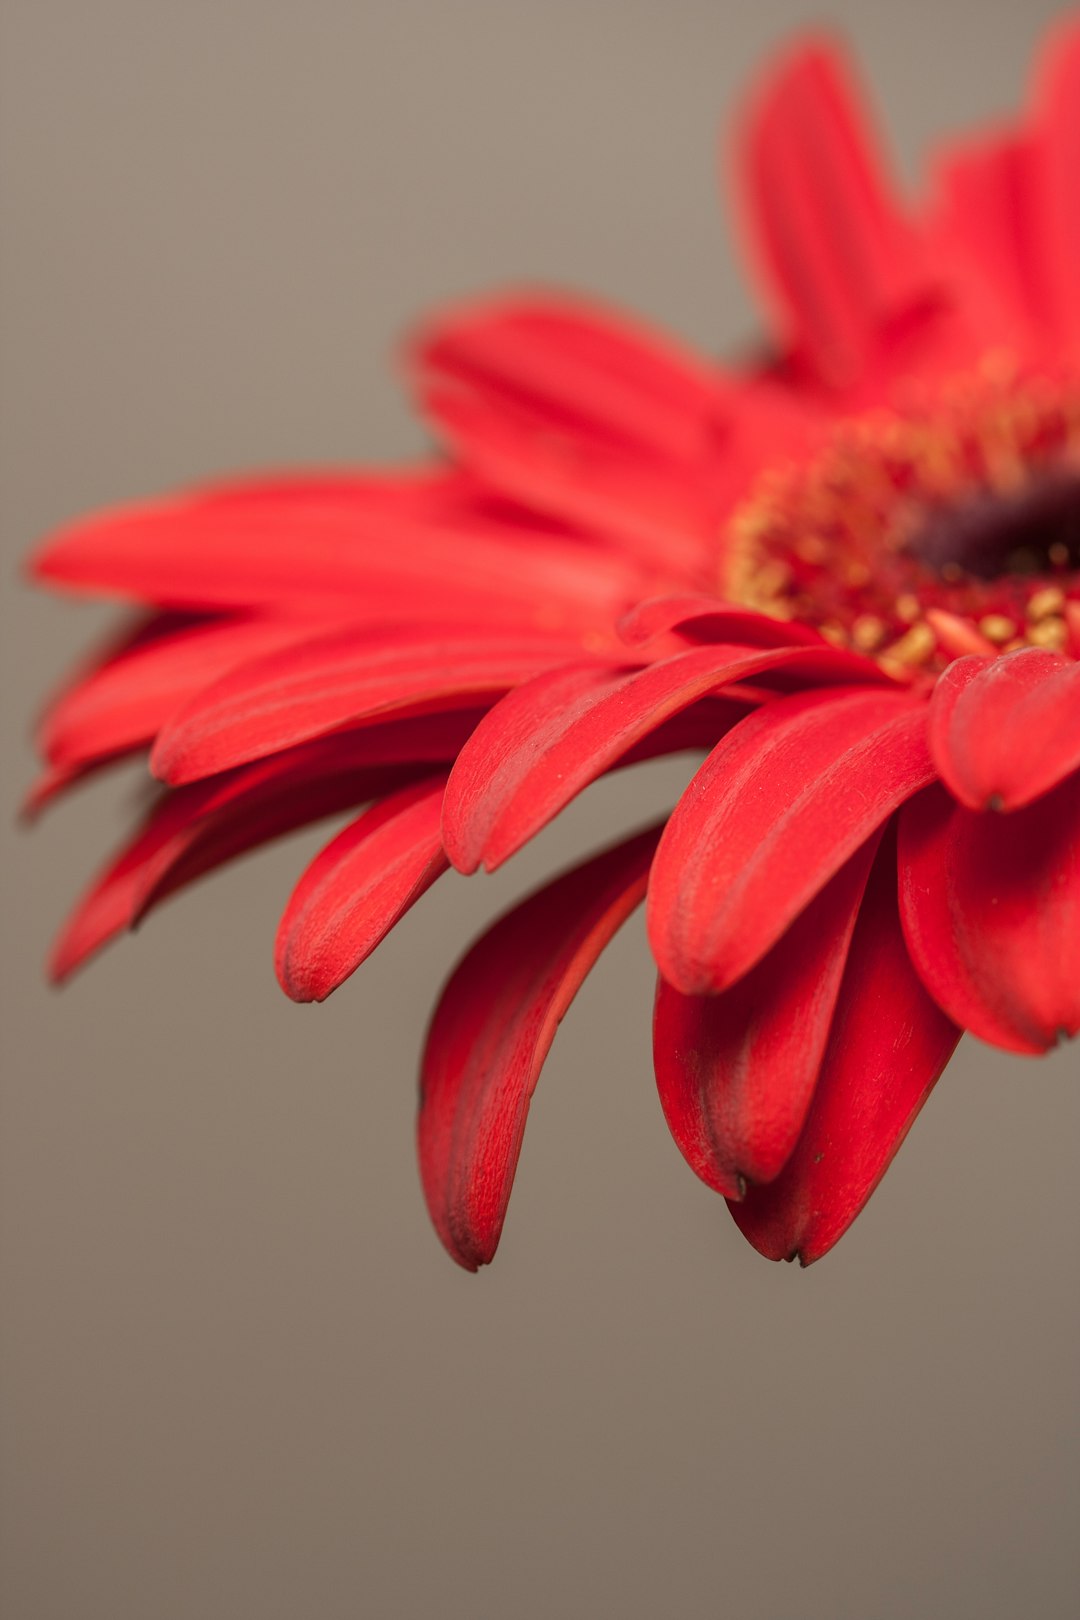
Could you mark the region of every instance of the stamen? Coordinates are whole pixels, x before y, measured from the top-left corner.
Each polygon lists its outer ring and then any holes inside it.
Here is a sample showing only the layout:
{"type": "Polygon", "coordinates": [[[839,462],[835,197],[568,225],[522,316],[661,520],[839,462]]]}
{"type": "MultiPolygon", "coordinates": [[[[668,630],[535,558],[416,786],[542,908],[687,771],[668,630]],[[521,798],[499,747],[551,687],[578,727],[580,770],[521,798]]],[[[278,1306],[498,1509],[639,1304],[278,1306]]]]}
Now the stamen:
{"type": "Polygon", "coordinates": [[[829,641],[864,652],[896,672],[933,674],[964,652],[992,653],[1026,645],[1068,647],[1074,607],[1080,598],[1080,381],[1020,376],[996,360],[977,375],[942,391],[933,408],[907,414],[879,411],[841,430],[812,464],[770,471],[731,523],[724,550],[720,593],[776,616],[814,625],[829,641]]]}

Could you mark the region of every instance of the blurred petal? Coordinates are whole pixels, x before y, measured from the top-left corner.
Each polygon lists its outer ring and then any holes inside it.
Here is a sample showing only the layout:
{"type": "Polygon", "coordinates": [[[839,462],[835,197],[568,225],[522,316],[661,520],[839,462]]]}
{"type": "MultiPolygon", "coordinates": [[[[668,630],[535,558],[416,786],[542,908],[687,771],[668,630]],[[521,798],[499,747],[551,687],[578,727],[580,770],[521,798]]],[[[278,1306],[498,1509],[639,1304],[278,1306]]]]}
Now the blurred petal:
{"type": "Polygon", "coordinates": [[[1075,267],[1080,260],[1080,213],[1077,206],[1077,176],[1080,171],[1080,27],[1071,13],[1053,34],[1041,62],[1034,121],[1033,186],[1035,209],[1035,238],[1040,248],[1049,307],[1044,307],[1043,318],[1053,316],[1062,339],[1075,356],[1080,347],[1080,299],[1077,295],[1075,267]]]}
{"type": "Polygon", "coordinates": [[[560,431],[544,418],[537,420],[513,404],[445,389],[429,389],[424,396],[424,413],[433,420],[459,460],[487,484],[542,513],[574,523],[614,545],[663,578],[677,579],[686,573],[705,569],[714,540],[716,519],[705,470],[674,476],[671,467],[625,447],[560,431]]]}
{"type": "Polygon", "coordinates": [[[471,304],[448,311],[421,331],[412,351],[417,369],[534,413],[537,423],[625,448],[650,457],[664,456],[677,461],[696,458],[703,447],[718,390],[716,377],[692,352],[624,317],[554,293],[471,304]]]}
{"type": "Polygon", "coordinates": [[[883,327],[929,301],[935,288],[924,250],[881,169],[875,146],[840,54],[827,43],[808,42],[789,57],[763,86],[747,118],[738,158],[747,226],[755,258],[781,312],[782,329],[789,345],[807,356],[823,380],[843,385],[859,377],[883,327]]]}
{"type": "Polygon", "coordinates": [[[93,514],[59,531],[44,542],[32,563],[37,577],[78,590],[119,595],[183,609],[264,609],[286,616],[321,614],[349,618],[348,603],[357,601],[359,618],[415,610],[427,619],[440,614],[468,622],[576,629],[602,625],[625,608],[640,586],[640,570],[621,559],[534,526],[527,547],[520,546],[520,524],[497,538],[476,519],[451,518],[418,504],[372,497],[362,480],[360,490],[317,489],[291,499],[270,500],[263,491],[226,493],[197,491],[93,514]]]}
{"type": "Polygon", "coordinates": [[[939,164],[938,180],[942,196],[942,229],[951,251],[961,257],[965,269],[964,292],[969,301],[989,290],[997,305],[982,313],[990,337],[1014,337],[1018,326],[1037,344],[1039,326],[1045,316],[1047,293],[1032,214],[1033,144],[1027,132],[1010,131],[965,145],[952,145],[939,164]]]}

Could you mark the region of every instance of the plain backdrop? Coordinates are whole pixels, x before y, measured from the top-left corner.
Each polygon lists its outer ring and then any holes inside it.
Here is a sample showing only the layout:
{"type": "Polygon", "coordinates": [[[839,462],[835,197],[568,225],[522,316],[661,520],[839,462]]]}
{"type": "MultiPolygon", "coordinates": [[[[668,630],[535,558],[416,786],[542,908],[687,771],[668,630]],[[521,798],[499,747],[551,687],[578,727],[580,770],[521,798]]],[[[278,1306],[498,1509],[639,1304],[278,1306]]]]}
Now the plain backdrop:
{"type": "MultiPolygon", "coordinates": [[[[604,783],[495,879],[446,880],[348,986],[318,1010],[288,1004],[271,971],[272,930],[291,885],[325,828],[252,858],[168,906],[59,996],[43,987],[40,961],[67,905],[130,818],[140,778],[89,787],[29,834],[12,824],[32,767],[28,730],[42,697],[109,614],[28,591],[18,563],[35,536],[79,510],[239,467],[397,458],[424,444],[395,377],[394,344],[417,314],[445,299],[523,279],[589,288],[720,354],[754,338],[755,318],[717,191],[716,134],[748,73],[821,8],[790,0],[186,0],[7,0],[2,9],[2,376],[4,899],[0,1349],[0,1610],[8,1620],[206,1620],[440,1616],[445,1620],[739,1615],[744,1620],[1065,1620],[1078,1603],[1077,1051],[1027,1063],[966,1043],[870,1207],[834,1254],[806,1273],[757,1258],[669,1142],[653,1091],[648,1034],[652,981],[640,925],[619,936],[565,1021],[538,1092],[501,1253],[479,1278],[455,1269],[428,1229],[413,1163],[414,1065],[430,1005],[454,958],[493,912],[577,852],[669,804],[685,762],[604,783]]],[[[914,183],[937,136],[1016,107],[1037,37],[1060,8],[1039,0],[849,0],[830,11],[863,62],[905,180],[914,183]]]]}

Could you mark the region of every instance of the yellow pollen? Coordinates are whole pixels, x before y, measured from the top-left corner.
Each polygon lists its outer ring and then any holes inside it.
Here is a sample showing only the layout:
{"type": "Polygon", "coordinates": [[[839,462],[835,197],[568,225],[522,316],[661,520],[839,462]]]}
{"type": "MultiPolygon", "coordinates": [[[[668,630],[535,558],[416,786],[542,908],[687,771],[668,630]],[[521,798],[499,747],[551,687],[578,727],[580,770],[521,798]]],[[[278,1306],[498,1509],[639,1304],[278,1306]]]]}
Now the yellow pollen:
{"type": "Polygon", "coordinates": [[[1027,603],[1027,615],[1029,619],[1036,621],[1062,612],[1066,600],[1063,591],[1058,586],[1050,586],[1036,592],[1027,603]]]}
{"type": "Polygon", "coordinates": [[[1029,627],[1026,634],[1026,643],[1059,652],[1066,646],[1067,632],[1065,621],[1059,617],[1048,617],[1029,627]]]}
{"type": "Polygon", "coordinates": [[[991,642],[1003,644],[1015,636],[1017,632],[1017,626],[1014,621],[1003,615],[997,614],[989,614],[982,617],[978,622],[979,631],[991,642]]]}
{"type": "Polygon", "coordinates": [[[917,623],[904,636],[883,651],[882,659],[905,666],[921,664],[934,649],[936,645],[936,638],[928,623],[917,623]]]}
{"type": "Polygon", "coordinates": [[[851,638],[854,644],[860,651],[871,652],[881,644],[885,634],[885,627],[878,617],[865,613],[857,619],[852,627],[851,638]]]}

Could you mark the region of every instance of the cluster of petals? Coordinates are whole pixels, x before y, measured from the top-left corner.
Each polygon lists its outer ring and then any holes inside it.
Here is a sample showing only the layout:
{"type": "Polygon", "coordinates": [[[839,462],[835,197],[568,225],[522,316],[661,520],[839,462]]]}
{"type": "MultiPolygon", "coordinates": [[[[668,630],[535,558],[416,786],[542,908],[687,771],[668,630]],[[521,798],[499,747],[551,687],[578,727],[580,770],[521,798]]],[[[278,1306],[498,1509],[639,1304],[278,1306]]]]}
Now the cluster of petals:
{"type": "Polygon", "coordinates": [[[774,471],[808,466],[848,425],[927,410],[997,364],[1053,390],[1080,378],[1080,28],[1063,26],[1046,47],[1024,119],[942,151],[920,208],[897,198],[839,53],[817,38],[800,44],[763,79],[745,110],[734,151],[741,227],[770,313],[770,360],[732,371],[581,300],[527,293],[446,312],[415,335],[407,367],[441,451],[430,463],[389,473],[323,472],[229,482],[85,518],[46,540],[33,566],[48,585],[134,602],[141,614],[62,691],[43,719],[35,809],[97,770],[144,749],[163,788],[144,821],[86,894],[57,941],[51,967],[60,979],[169,894],[246,850],[321,817],[353,816],[301,875],[275,941],[277,976],[290,997],[320,1001],[341,985],[443,872],[499,868],[604,772],[690,749],[707,755],[668,817],[561,874],[497,921],[458,963],[433,1014],[422,1063],[418,1158],[431,1217],[449,1253],[471,1270],[491,1259],[499,1240],[534,1087],[561,1017],[612,934],[642,902],[657,964],[653,1062],[665,1118],[690,1167],[728,1200],[739,1228],[765,1256],[812,1261],[833,1245],[868,1199],[965,1030],[1008,1051],[1039,1054],[1080,1029],[1080,477],[1050,584],[1054,632],[1004,647],[982,620],[937,602],[920,631],[933,651],[920,664],[863,651],[805,612],[772,615],[729,588],[730,523],[774,471]]]}

